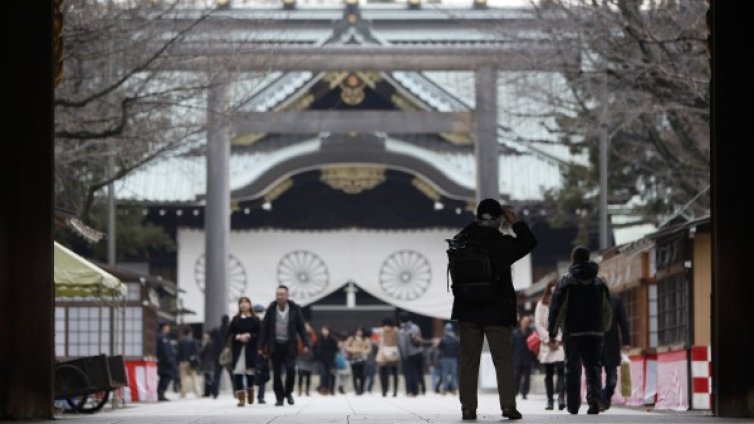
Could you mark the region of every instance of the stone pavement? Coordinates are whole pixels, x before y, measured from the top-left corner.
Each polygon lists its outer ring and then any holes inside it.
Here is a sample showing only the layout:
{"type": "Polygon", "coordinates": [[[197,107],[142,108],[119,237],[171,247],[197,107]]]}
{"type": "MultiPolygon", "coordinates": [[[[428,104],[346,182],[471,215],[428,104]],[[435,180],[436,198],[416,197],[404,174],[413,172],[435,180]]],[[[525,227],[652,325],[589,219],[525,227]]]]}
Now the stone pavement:
{"type": "MultiPolygon", "coordinates": [[[[266,405],[254,405],[238,408],[229,392],[216,399],[206,398],[195,399],[191,394],[185,399],[177,399],[167,402],[152,404],[134,404],[114,411],[108,404],[102,411],[92,415],[61,414],[58,421],[67,424],[82,423],[145,424],[207,424],[211,423],[310,424],[430,424],[466,423],[460,419],[460,405],[456,396],[432,394],[411,399],[403,396],[382,398],[380,394],[320,396],[296,398],[295,406],[275,407],[272,394],[268,393],[266,405]]],[[[646,412],[642,410],[616,407],[599,416],[587,416],[585,404],[578,415],[572,416],[563,411],[545,411],[543,395],[531,395],[528,400],[519,400],[519,409],[524,416],[522,423],[580,423],[589,422],[609,424],[650,423],[727,423],[754,422],[750,420],[719,419],[708,415],[687,412],[673,413],[646,412]]],[[[480,394],[477,423],[492,422],[508,422],[501,417],[496,394],[491,393],[480,394]]]]}

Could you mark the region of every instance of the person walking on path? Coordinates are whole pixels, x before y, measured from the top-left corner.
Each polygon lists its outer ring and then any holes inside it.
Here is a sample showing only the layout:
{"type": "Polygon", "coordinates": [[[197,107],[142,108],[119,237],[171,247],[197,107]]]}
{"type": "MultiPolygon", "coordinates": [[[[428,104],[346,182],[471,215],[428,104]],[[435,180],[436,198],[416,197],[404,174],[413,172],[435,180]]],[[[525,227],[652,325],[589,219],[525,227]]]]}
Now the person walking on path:
{"type": "Polygon", "coordinates": [[[557,279],[553,279],[548,284],[536,306],[535,311],[535,327],[541,341],[538,357],[539,362],[544,365],[545,371],[545,384],[547,399],[546,410],[554,410],[554,393],[557,392],[558,398],[558,406],[559,410],[565,409],[564,360],[565,356],[562,344],[562,330],[558,331],[554,344],[550,345],[548,329],[549,305],[557,284],[557,279]],[[554,387],[553,380],[554,374],[557,374],[557,382],[554,387]]]}
{"type": "Polygon", "coordinates": [[[611,296],[611,303],[613,314],[612,324],[609,330],[605,334],[604,341],[603,364],[606,375],[605,384],[601,394],[601,401],[600,410],[603,411],[611,408],[611,401],[617,384],[618,370],[622,361],[622,352],[628,350],[630,343],[630,331],[625,309],[621,298],[617,296],[611,296]]]}
{"type": "Polygon", "coordinates": [[[601,375],[604,333],[610,328],[612,321],[612,310],[609,292],[604,281],[598,277],[598,265],[590,260],[590,251],[580,246],[573,249],[571,256],[572,264],[566,274],[560,279],[551,301],[548,319],[548,335],[551,349],[557,346],[557,331],[562,327],[565,353],[565,370],[567,410],[572,414],[578,414],[581,402],[580,391],[581,383],[582,363],[586,373],[587,399],[589,407],[587,414],[598,414],[601,391],[601,375]]]}
{"type": "Polygon", "coordinates": [[[401,324],[399,332],[398,344],[404,371],[405,377],[407,396],[412,397],[417,396],[419,392],[420,380],[424,379],[423,371],[424,364],[423,341],[420,329],[416,324],[411,321],[409,313],[404,311],[400,315],[401,324]]]}
{"type": "Polygon", "coordinates": [[[301,307],[289,299],[289,292],[287,286],[281,285],[276,290],[276,299],[267,307],[262,327],[262,332],[260,346],[260,354],[271,358],[273,366],[273,387],[276,398],[276,406],[283,406],[286,399],[290,406],[294,404],[293,392],[295,377],[295,360],[297,355],[298,337],[302,339],[304,346],[302,350],[305,354],[312,348],[306,330],[301,307]],[[281,379],[285,373],[285,386],[281,379]]]}
{"type": "Polygon", "coordinates": [[[517,394],[521,394],[522,399],[526,400],[529,392],[530,384],[530,379],[532,364],[535,358],[528,347],[527,340],[532,331],[530,328],[532,319],[528,316],[522,316],[519,322],[519,327],[514,331],[512,336],[513,350],[514,376],[515,386],[517,394]]]}
{"type": "Polygon", "coordinates": [[[213,398],[217,398],[219,396],[219,392],[223,371],[227,371],[232,384],[233,378],[232,370],[228,367],[222,366],[219,362],[220,355],[228,340],[228,330],[230,319],[227,314],[222,316],[220,326],[214,328],[209,332],[212,340],[215,360],[214,363],[213,382],[210,391],[213,398]]]}
{"type": "Polygon", "coordinates": [[[460,359],[460,379],[459,392],[463,419],[476,419],[478,381],[480,361],[484,338],[487,337],[496,373],[500,406],[504,417],[511,419],[521,419],[521,414],[516,408],[511,338],[513,329],[517,322],[516,313],[516,295],[511,278],[511,266],[532,251],[536,245],[536,240],[527,224],[520,220],[511,209],[502,207],[496,199],[483,199],[477,207],[476,220],[463,229],[453,240],[476,242],[488,251],[492,277],[492,294],[482,299],[471,298],[454,286],[454,300],[451,318],[459,323],[461,348],[460,359]],[[504,221],[510,225],[516,237],[502,234],[499,229],[504,221]]]}
{"type": "Polygon", "coordinates": [[[212,388],[214,384],[214,380],[215,364],[218,360],[218,358],[215,354],[215,347],[211,336],[209,332],[205,332],[203,335],[200,351],[200,357],[202,372],[204,383],[204,388],[203,397],[208,397],[212,396],[212,388]]]}
{"type": "Polygon", "coordinates": [[[355,331],[353,335],[348,338],[345,343],[345,348],[351,365],[353,384],[356,395],[362,395],[365,388],[365,380],[366,376],[365,371],[366,362],[371,351],[371,342],[364,335],[364,331],[362,327],[358,327],[355,331]]]}
{"type": "Polygon", "coordinates": [[[380,329],[380,338],[376,361],[379,368],[381,389],[383,398],[387,396],[389,385],[389,376],[392,375],[393,379],[393,397],[397,397],[398,377],[398,368],[401,356],[398,346],[398,331],[392,318],[385,318],[380,329]]]}
{"type": "Polygon", "coordinates": [[[177,350],[177,358],[181,385],[180,392],[180,397],[185,399],[187,390],[191,390],[197,397],[202,397],[202,392],[197,371],[201,368],[200,354],[200,347],[199,343],[193,336],[191,328],[187,326],[183,328],[181,337],[178,343],[177,350]]]}
{"type": "Polygon", "coordinates": [[[314,355],[320,366],[320,384],[318,389],[321,395],[325,395],[332,394],[334,387],[334,379],[335,359],[338,352],[338,343],[327,326],[322,326],[318,337],[314,346],[314,355]]]}
{"type": "MultiPolygon", "coordinates": [[[[315,370],[317,365],[312,350],[308,350],[304,353],[304,345],[303,341],[299,339],[298,344],[298,355],[296,361],[296,365],[298,373],[298,396],[301,397],[303,395],[310,396],[311,375],[315,370]]],[[[305,325],[307,334],[313,347],[317,341],[317,336],[315,331],[309,322],[306,322],[305,325]]]]}
{"type": "Polygon", "coordinates": [[[447,323],[444,328],[444,334],[439,343],[438,348],[440,355],[440,387],[442,394],[448,393],[455,394],[458,386],[458,362],[460,355],[460,351],[461,347],[460,342],[451,323],[447,323]]]}
{"type": "Polygon", "coordinates": [[[235,395],[238,400],[237,406],[243,407],[248,400],[249,405],[254,403],[255,369],[258,359],[258,345],[260,337],[260,321],[253,310],[251,300],[247,297],[241,297],[238,302],[238,313],[234,316],[229,325],[229,337],[231,344],[234,384],[235,395]]]}
{"type": "Polygon", "coordinates": [[[165,397],[165,393],[171,381],[174,381],[177,375],[177,370],[176,355],[169,337],[171,331],[171,327],[169,323],[161,323],[157,342],[158,374],[159,378],[158,387],[158,401],[168,401],[169,399],[165,397]]]}

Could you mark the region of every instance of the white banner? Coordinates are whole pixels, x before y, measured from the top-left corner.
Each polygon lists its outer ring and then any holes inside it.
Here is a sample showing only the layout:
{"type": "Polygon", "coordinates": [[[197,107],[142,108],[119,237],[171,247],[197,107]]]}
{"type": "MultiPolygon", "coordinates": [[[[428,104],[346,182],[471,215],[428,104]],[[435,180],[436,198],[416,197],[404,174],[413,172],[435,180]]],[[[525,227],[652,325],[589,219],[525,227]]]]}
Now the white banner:
{"type": "MultiPolygon", "coordinates": [[[[399,308],[441,319],[449,319],[453,300],[452,294],[446,291],[447,247],[445,240],[458,232],[454,229],[408,230],[355,230],[301,231],[275,229],[234,232],[230,235],[229,281],[231,302],[227,312],[231,314],[237,310],[236,301],[241,295],[250,297],[253,303],[266,305],[273,300],[276,287],[280,284],[288,286],[293,300],[302,305],[313,303],[352,281],[370,294],[399,308]]],[[[178,248],[178,286],[186,292],[181,294],[183,306],[198,313],[187,318],[190,322],[202,322],[204,306],[204,231],[179,229],[177,234],[178,248]]],[[[513,265],[514,286],[518,289],[531,285],[531,260],[529,255],[513,265]]]]}

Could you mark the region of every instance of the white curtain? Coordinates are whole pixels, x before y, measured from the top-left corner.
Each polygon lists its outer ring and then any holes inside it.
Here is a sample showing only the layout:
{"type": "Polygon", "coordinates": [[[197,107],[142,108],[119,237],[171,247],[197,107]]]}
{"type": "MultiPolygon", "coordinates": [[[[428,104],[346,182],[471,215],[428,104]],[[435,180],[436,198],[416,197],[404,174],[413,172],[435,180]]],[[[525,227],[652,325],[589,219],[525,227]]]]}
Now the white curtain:
{"type": "MultiPolygon", "coordinates": [[[[351,281],[372,295],[399,308],[441,319],[449,319],[453,297],[446,289],[447,249],[446,239],[452,237],[459,229],[447,229],[423,230],[355,230],[299,231],[275,229],[231,232],[229,265],[230,295],[229,313],[235,313],[237,299],[240,295],[251,297],[253,304],[266,306],[274,299],[275,289],[280,283],[288,286],[293,300],[302,305],[308,305],[326,296],[351,281]]],[[[204,296],[203,291],[204,269],[204,231],[178,229],[178,286],[186,291],[182,295],[183,306],[197,312],[189,321],[203,322],[204,296]]],[[[513,266],[514,286],[518,289],[531,286],[531,261],[529,255],[513,266]]]]}

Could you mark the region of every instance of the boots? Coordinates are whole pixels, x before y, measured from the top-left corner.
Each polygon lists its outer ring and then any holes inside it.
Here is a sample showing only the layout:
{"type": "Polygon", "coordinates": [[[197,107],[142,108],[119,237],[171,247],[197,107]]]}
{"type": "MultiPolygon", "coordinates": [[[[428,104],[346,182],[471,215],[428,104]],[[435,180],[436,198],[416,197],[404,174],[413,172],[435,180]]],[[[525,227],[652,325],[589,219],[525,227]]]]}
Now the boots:
{"type": "Polygon", "coordinates": [[[255,396],[253,395],[255,394],[254,389],[255,388],[251,387],[247,389],[247,401],[249,405],[250,405],[254,403],[255,396]]]}
{"type": "Polygon", "coordinates": [[[240,407],[244,407],[246,402],[246,392],[242,390],[235,392],[238,402],[237,406],[240,407]]]}

